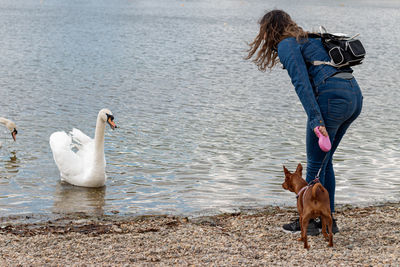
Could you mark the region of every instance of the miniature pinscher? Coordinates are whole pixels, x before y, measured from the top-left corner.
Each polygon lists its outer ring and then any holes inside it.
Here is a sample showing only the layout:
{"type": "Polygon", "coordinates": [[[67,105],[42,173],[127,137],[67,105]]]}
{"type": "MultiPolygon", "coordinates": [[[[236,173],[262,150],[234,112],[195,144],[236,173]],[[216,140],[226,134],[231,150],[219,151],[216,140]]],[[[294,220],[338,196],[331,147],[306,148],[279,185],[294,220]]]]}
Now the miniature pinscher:
{"type": "Polygon", "coordinates": [[[301,164],[299,163],[295,172],[291,174],[285,166],[283,166],[285,177],[285,181],[282,185],[283,188],[297,194],[297,207],[300,218],[299,220],[301,229],[301,236],[298,240],[304,242],[304,248],[309,248],[307,240],[307,229],[310,219],[321,218],[322,226],[322,232],[325,238],[329,242],[328,246],[333,247],[332,220],[330,206],[329,195],[328,191],[323,187],[319,180],[315,180],[309,184],[302,178],[302,172],[303,168],[301,164]],[[326,231],[328,225],[329,236],[326,231]]]}

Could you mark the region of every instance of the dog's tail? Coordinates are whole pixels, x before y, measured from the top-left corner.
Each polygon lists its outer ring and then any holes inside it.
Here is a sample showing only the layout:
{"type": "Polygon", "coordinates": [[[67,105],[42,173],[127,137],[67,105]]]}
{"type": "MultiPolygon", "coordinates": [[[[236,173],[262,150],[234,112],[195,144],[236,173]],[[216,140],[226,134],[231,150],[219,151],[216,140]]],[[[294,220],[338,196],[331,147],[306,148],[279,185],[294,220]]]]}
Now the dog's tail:
{"type": "Polygon", "coordinates": [[[326,190],[322,185],[321,183],[316,183],[312,188],[312,199],[318,198],[317,197],[318,192],[324,193],[326,190]]]}

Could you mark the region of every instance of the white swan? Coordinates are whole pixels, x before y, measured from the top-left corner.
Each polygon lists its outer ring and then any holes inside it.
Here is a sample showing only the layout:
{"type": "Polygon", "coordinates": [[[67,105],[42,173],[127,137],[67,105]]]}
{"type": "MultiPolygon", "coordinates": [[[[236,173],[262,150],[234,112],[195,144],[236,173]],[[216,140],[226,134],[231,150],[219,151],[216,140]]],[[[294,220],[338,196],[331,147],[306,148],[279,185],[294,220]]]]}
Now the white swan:
{"type": "Polygon", "coordinates": [[[107,122],[113,130],[117,127],[114,122],[114,118],[110,110],[106,109],[102,109],[98,114],[94,139],[91,138],[83,133],[79,130],[74,128],[68,135],[63,131],[53,133],[50,137],[49,141],[55,162],[60,172],[61,180],[77,186],[90,187],[99,187],[104,186],[106,180],[105,167],[106,164],[104,152],[104,134],[106,123],[107,122]],[[77,152],[72,151],[73,148],[78,148],[77,152]]]}
{"type": "MultiPolygon", "coordinates": [[[[16,136],[18,132],[16,128],[16,126],[14,122],[8,119],[1,117],[0,118],[0,123],[5,125],[6,127],[11,133],[13,140],[16,141],[16,136]]],[[[0,146],[1,148],[2,144],[0,141],[0,146]]]]}

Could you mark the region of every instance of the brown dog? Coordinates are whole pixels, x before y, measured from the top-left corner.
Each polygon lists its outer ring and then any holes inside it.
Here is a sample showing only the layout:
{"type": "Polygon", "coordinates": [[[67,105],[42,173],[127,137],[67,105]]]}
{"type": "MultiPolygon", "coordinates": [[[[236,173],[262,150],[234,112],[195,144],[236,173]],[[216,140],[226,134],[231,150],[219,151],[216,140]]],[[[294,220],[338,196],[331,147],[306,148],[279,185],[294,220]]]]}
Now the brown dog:
{"type": "Polygon", "coordinates": [[[304,248],[309,248],[307,240],[307,229],[310,219],[314,219],[321,216],[322,228],[322,232],[325,238],[329,242],[328,246],[333,247],[332,221],[329,198],[329,194],[325,188],[317,181],[313,184],[308,185],[308,184],[302,177],[302,165],[299,163],[295,172],[291,174],[284,165],[285,181],[282,185],[283,188],[297,194],[297,206],[300,218],[299,220],[301,229],[301,237],[298,241],[304,241],[304,248]],[[328,225],[329,235],[325,232],[328,225]]]}

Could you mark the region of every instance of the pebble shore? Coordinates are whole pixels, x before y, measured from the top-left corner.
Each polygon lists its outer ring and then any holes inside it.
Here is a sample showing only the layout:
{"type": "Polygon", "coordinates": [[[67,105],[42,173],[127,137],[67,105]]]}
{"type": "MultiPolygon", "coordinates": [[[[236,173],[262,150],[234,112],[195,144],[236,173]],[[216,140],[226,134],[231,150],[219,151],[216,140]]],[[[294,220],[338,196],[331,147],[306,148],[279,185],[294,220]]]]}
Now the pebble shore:
{"type": "Polygon", "coordinates": [[[3,222],[0,227],[0,266],[189,266],[374,266],[400,266],[400,203],[388,203],[381,205],[366,207],[343,206],[338,208],[336,215],[340,232],[334,235],[334,248],[329,248],[322,235],[308,237],[310,250],[303,249],[303,243],[298,241],[299,233],[293,234],[284,233],[281,229],[281,225],[297,217],[297,211],[293,208],[266,207],[255,211],[204,217],[190,218],[170,216],[147,216],[133,217],[113,216],[91,217],[82,215],[70,216],[46,222],[23,224],[25,223],[12,224],[3,222]]]}

